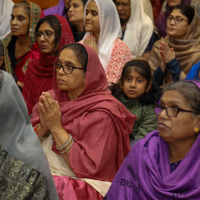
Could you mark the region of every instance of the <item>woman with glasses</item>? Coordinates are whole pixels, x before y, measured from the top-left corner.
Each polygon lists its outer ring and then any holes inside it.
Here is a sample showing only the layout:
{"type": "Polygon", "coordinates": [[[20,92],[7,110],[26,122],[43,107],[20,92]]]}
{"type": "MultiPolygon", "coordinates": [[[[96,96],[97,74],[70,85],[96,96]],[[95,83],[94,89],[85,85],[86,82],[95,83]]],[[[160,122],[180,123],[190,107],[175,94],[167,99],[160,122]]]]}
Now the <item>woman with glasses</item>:
{"type": "Polygon", "coordinates": [[[197,12],[200,18],[200,7],[199,0],[168,0],[164,2],[165,6],[166,6],[166,10],[162,11],[155,22],[155,26],[157,27],[159,31],[161,36],[164,37],[167,35],[166,28],[167,30],[167,19],[169,15],[174,7],[180,4],[186,4],[192,6],[197,12]]]}
{"type": "Polygon", "coordinates": [[[132,148],[114,179],[105,199],[110,200],[132,199],[136,200],[143,199],[178,199],[197,200],[200,196],[200,173],[199,169],[200,161],[200,152],[199,154],[200,145],[200,82],[193,82],[181,81],[172,83],[164,88],[164,91],[159,103],[155,109],[155,112],[158,116],[158,130],[150,133],[143,139],[137,142],[132,148]]]}
{"type": "Polygon", "coordinates": [[[57,15],[50,15],[41,19],[37,24],[35,36],[39,47],[41,52],[41,58],[35,59],[30,62],[26,73],[24,83],[24,87],[22,93],[28,108],[29,116],[32,112],[33,106],[37,103],[42,92],[52,89],[53,65],[59,50],[65,45],[74,42],[73,34],[72,34],[71,30],[67,21],[64,17],[57,15]]]}
{"type": "Polygon", "coordinates": [[[75,200],[102,199],[105,195],[117,171],[130,150],[130,146],[129,135],[132,131],[133,124],[136,118],[126,109],[124,105],[114,98],[107,89],[108,85],[106,76],[97,54],[91,47],[77,43],[67,45],[62,48],[54,65],[53,90],[47,92],[43,92],[38,103],[33,109],[33,116],[31,121],[37,134],[41,141],[53,175],[58,194],[60,200],[75,200]]]}
{"type": "Polygon", "coordinates": [[[163,39],[160,40],[155,43],[150,56],[149,63],[151,67],[154,79],[158,84],[158,85],[162,86],[170,82],[186,79],[185,78],[192,66],[200,61],[200,47],[199,43],[200,37],[200,20],[197,13],[192,6],[181,4],[174,7],[167,20],[167,31],[168,35],[163,39]]]}
{"type": "Polygon", "coordinates": [[[26,72],[29,61],[35,58],[40,57],[40,52],[35,39],[35,27],[37,23],[41,17],[42,11],[40,7],[36,4],[26,1],[21,1],[14,5],[10,21],[11,29],[11,33],[6,36],[2,41],[0,48],[0,52],[4,52],[0,59],[2,60],[0,68],[5,70],[12,75],[20,89],[24,88],[23,87],[24,77],[26,72]]]}
{"type": "Polygon", "coordinates": [[[153,45],[159,38],[158,33],[157,35],[154,31],[154,27],[152,21],[149,16],[145,13],[143,2],[144,1],[138,0],[116,0],[115,2],[121,23],[122,35],[121,39],[128,45],[131,51],[133,58],[144,56],[148,61],[148,57],[150,53],[150,51],[153,45]]]}
{"type": "Polygon", "coordinates": [[[125,64],[132,59],[132,55],[130,50],[127,44],[118,38],[121,34],[121,29],[119,17],[116,8],[114,4],[111,0],[89,0],[86,5],[84,14],[85,28],[86,33],[84,37],[82,42],[87,45],[91,47],[98,53],[99,57],[107,76],[108,82],[116,83],[120,77],[122,69],[125,64]]]}

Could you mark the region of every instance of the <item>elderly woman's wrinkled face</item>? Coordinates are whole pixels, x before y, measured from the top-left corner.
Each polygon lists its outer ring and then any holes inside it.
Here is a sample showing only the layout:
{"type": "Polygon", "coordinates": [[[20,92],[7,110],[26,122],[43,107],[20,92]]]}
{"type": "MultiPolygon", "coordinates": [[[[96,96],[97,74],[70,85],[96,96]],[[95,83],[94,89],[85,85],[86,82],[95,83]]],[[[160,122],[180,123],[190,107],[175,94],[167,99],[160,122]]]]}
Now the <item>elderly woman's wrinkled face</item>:
{"type": "Polygon", "coordinates": [[[67,9],[69,8],[69,0],[64,0],[66,10],[67,9]]]}
{"type": "Polygon", "coordinates": [[[29,16],[26,10],[26,9],[21,6],[17,6],[13,11],[11,15],[11,21],[10,19],[11,29],[12,35],[17,36],[15,37],[26,35],[28,35],[29,31],[29,16]]]}
{"type": "Polygon", "coordinates": [[[131,5],[130,0],[116,0],[116,6],[119,16],[121,20],[128,20],[130,16],[131,12],[131,5]]]}
{"type": "Polygon", "coordinates": [[[85,79],[85,75],[83,71],[83,68],[81,64],[78,62],[77,57],[73,50],[72,51],[69,47],[63,50],[62,50],[59,56],[57,63],[63,66],[67,66],[64,68],[74,68],[72,67],[82,68],[82,69],[77,69],[73,69],[71,74],[68,74],[64,73],[63,68],[60,68],[57,73],[57,82],[59,89],[63,91],[67,91],[69,96],[71,95],[76,97],[76,98],[82,93],[84,89],[85,79]]]}
{"type": "Polygon", "coordinates": [[[168,35],[177,39],[184,39],[186,35],[188,28],[189,24],[188,23],[188,18],[184,15],[181,13],[179,9],[174,9],[170,14],[167,21],[167,33],[168,35]]]}
{"type": "MultiPolygon", "coordinates": [[[[167,116],[165,108],[158,116],[158,128],[160,137],[165,141],[169,143],[174,143],[182,141],[190,141],[196,139],[197,134],[194,131],[195,128],[199,128],[198,118],[196,116],[196,118],[192,116],[192,113],[188,112],[179,111],[177,116],[175,117],[171,117],[167,116]]],[[[191,110],[187,100],[186,100],[184,96],[177,92],[173,90],[169,91],[165,91],[162,95],[160,104],[163,106],[168,107],[174,107],[186,110],[191,110]]]]}
{"type": "Polygon", "coordinates": [[[181,0],[168,0],[168,5],[171,7],[175,7],[177,5],[181,4],[181,0]]]}
{"type": "Polygon", "coordinates": [[[85,23],[85,30],[86,32],[99,33],[100,31],[99,14],[98,8],[95,2],[96,1],[91,1],[87,6],[86,10],[85,23]]]}

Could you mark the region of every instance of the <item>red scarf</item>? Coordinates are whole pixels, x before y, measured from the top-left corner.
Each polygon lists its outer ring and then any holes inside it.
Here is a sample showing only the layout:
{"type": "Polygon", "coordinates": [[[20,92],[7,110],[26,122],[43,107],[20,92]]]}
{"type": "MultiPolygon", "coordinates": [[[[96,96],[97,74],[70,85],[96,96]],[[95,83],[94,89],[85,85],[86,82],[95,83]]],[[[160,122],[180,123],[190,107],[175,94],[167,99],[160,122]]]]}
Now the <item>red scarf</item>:
{"type": "MultiPolygon", "coordinates": [[[[130,146],[129,135],[132,131],[133,125],[136,117],[129,112],[123,104],[113,97],[107,89],[107,79],[103,68],[95,51],[91,48],[83,45],[86,49],[88,54],[88,60],[86,76],[86,82],[84,90],[78,98],[70,101],[66,91],[59,90],[56,79],[56,74],[54,71],[53,85],[53,89],[50,93],[54,99],[58,100],[62,115],[61,123],[65,130],[72,135],[74,142],[70,150],[69,156],[70,166],[75,173],[80,178],[89,178],[107,181],[112,181],[115,175],[131,148],[130,146]]],[[[33,126],[39,123],[38,110],[36,105],[33,110],[33,115],[32,122],[33,126]]],[[[58,153],[55,147],[55,141],[52,148],[54,152],[58,153]]]]}

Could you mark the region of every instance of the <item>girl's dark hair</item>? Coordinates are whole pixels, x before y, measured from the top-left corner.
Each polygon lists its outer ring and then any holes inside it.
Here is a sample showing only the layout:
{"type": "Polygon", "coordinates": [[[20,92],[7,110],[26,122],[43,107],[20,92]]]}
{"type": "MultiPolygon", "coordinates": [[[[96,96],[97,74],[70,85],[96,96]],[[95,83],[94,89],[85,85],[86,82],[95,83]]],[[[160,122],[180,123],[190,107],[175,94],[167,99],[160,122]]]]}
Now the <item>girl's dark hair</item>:
{"type": "MultiPolygon", "coordinates": [[[[189,81],[177,81],[179,82],[174,82],[164,87],[163,92],[172,90],[177,92],[184,96],[185,98],[188,102],[192,110],[193,110],[195,115],[200,115],[200,90],[197,86],[197,85],[189,81]]],[[[200,81],[195,81],[199,83],[200,83],[200,81]]]]}
{"type": "Polygon", "coordinates": [[[26,10],[29,17],[30,18],[31,13],[30,4],[26,1],[21,1],[17,3],[13,6],[13,11],[16,7],[20,6],[24,8],[26,10]]]}
{"type": "Polygon", "coordinates": [[[135,59],[136,60],[132,60],[126,63],[122,71],[122,75],[121,75],[120,82],[118,83],[112,83],[112,86],[109,86],[109,88],[111,91],[113,96],[119,100],[120,100],[121,93],[124,92],[121,90],[120,83],[121,81],[121,84],[122,86],[126,77],[132,70],[134,67],[134,70],[140,74],[143,77],[147,80],[147,86],[146,86],[147,88],[149,84],[152,80],[151,71],[151,69],[148,63],[149,62],[147,62],[143,60],[135,59]]]}
{"type": "Polygon", "coordinates": [[[35,31],[36,32],[38,32],[39,28],[44,22],[48,22],[51,27],[55,32],[55,35],[54,46],[53,50],[55,50],[59,44],[60,43],[61,33],[62,32],[60,23],[58,19],[53,15],[48,15],[43,18],[38,21],[35,31]]]}
{"type": "Polygon", "coordinates": [[[76,43],[70,43],[72,44],[68,44],[63,47],[60,51],[59,54],[65,49],[68,48],[72,50],[76,56],[77,59],[80,64],[82,65],[84,73],[86,73],[87,70],[88,56],[87,52],[84,46],[80,44],[76,43]]]}
{"type": "MultiPolygon", "coordinates": [[[[84,5],[85,6],[88,0],[81,0],[84,5]]],[[[70,5],[70,2],[73,0],[70,0],[69,3],[70,5]]]]}
{"type": "Polygon", "coordinates": [[[189,25],[192,21],[195,13],[195,9],[191,6],[184,4],[180,4],[176,6],[172,9],[171,13],[174,9],[179,9],[181,13],[187,17],[188,19],[188,21],[189,25]]]}

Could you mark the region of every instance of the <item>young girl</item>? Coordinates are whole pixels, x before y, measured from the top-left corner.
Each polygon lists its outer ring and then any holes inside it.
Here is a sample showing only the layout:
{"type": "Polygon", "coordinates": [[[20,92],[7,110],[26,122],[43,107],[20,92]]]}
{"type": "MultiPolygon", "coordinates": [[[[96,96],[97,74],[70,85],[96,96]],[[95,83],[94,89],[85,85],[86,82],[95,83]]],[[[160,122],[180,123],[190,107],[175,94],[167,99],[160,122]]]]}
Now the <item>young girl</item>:
{"type": "Polygon", "coordinates": [[[113,85],[109,87],[113,95],[126,106],[129,111],[133,114],[137,116],[137,120],[135,121],[132,134],[129,136],[131,143],[135,139],[139,139],[143,138],[150,132],[157,129],[157,118],[154,112],[154,107],[158,102],[161,96],[161,91],[157,84],[152,81],[151,70],[149,65],[145,60],[132,60],[126,63],[122,71],[122,74],[119,83],[113,85]]]}

